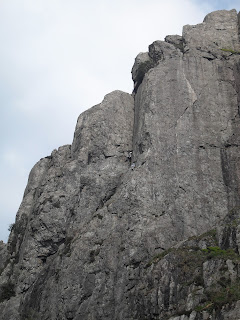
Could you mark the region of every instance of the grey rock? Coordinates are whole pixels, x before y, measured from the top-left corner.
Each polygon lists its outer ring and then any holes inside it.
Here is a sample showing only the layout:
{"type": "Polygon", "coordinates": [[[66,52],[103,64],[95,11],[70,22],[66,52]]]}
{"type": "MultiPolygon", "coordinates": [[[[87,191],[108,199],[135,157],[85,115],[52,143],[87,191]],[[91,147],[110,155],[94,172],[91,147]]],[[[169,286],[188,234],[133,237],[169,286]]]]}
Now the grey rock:
{"type": "MultiPolygon", "coordinates": [[[[136,319],[164,319],[179,320],[184,319],[188,320],[193,319],[238,319],[240,314],[239,303],[239,264],[240,258],[237,252],[228,247],[226,249],[220,248],[220,240],[219,233],[223,231],[226,225],[226,219],[220,223],[218,232],[214,229],[199,236],[193,237],[170,249],[160,254],[153,256],[143,270],[137,286],[131,293],[134,301],[131,307],[137,309],[137,302],[141,301],[142,309],[136,310],[137,314],[136,319]],[[204,240],[207,244],[207,249],[203,250],[200,244],[204,240]]],[[[229,227],[233,233],[237,229],[239,225],[230,213],[227,218],[231,220],[229,227]]],[[[235,209],[235,216],[238,220],[240,216],[239,209],[235,209]]]]}
{"type": "Polygon", "coordinates": [[[8,255],[7,246],[5,243],[2,242],[4,241],[0,241],[0,273],[2,272],[5,266],[7,259],[8,255]]]}
{"type": "Polygon", "coordinates": [[[143,79],[145,75],[150,69],[154,67],[154,65],[155,65],[153,61],[150,57],[148,53],[139,53],[135,59],[135,62],[132,69],[132,78],[134,82],[134,91],[138,91],[137,90],[143,79]]]}
{"type": "Polygon", "coordinates": [[[240,248],[239,205],[240,126],[239,119],[240,92],[239,17],[235,10],[213,12],[207,16],[202,24],[183,27],[183,36],[167,36],[165,41],[156,41],[149,46],[149,52],[137,55],[132,71],[134,86],[133,96],[118,90],[108,94],[100,104],[86,111],[78,118],[72,145],[67,145],[53,151],[50,156],[40,160],[33,168],[7,245],[0,243],[0,265],[3,269],[0,278],[0,320],[52,319],[69,320],[95,319],[100,320],[141,319],[201,320],[211,318],[216,319],[237,319],[239,311],[239,253],[240,248]],[[216,299],[219,292],[224,296],[220,304],[216,299]]]}
{"type": "Polygon", "coordinates": [[[183,37],[189,49],[193,48],[198,50],[209,51],[213,51],[224,48],[229,49],[236,50],[236,51],[240,49],[239,44],[238,22],[238,18],[236,10],[228,11],[224,10],[213,12],[207,15],[202,23],[194,26],[187,25],[183,27],[183,37]]]}
{"type": "Polygon", "coordinates": [[[165,37],[165,41],[171,44],[172,44],[178,49],[183,52],[184,50],[184,45],[185,45],[183,37],[178,35],[169,35],[165,37]]]}

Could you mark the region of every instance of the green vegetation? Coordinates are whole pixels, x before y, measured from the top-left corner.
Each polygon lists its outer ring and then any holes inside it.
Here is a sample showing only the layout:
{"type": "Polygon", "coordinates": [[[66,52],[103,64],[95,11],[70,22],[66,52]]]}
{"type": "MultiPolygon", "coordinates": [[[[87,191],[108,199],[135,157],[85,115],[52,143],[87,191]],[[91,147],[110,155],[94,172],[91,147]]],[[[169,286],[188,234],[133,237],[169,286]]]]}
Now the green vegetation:
{"type": "Polygon", "coordinates": [[[15,296],[15,288],[13,283],[9,281],[10,282],[6,282],[8,283],[2,285],[0,289],[0,302],[3,302],[4,300],[8,300],[12,297],[15,296]]]}
{"type": "Polygon", "coordinates": [[[221,309],[224,305],[229,304],[230,304],[239,300],[240,300],[240,282],[239,280],[231,284],[224,283],[223,285],[223,282],[221,287],[213,287],[209,290],[206,293],[208,300],[208,301],[203,304],[196,307],[195,311],[199,312],[206,311],[210,312],[214,309],[217,310],[221,309]]]}
{"type": "MultiPolygon", "coordinates": [[[[187,264],[187,258],[193,263],[197,259],[196,263],[198,264],[210,259],[221,259],[225,260],[230,259],[234,261],[240,261],[240,257],[233,249],[229,249],[225,250],[217,246],[210,246],[205,249],[200,249],[199,247],[188,246],[180,248],[170,248],[161,253],[156,255],[147,263],[146,268],[150,267],[152,264],[156,264],[168,254],[173,251],[178,257],[183,259],[187,264]]],[[[204,239],[213,244],[217,244],[217,237],[216,230],[214,229],[199,236],[195,236],[188,239],[191,240],[195,240],[199,241],[204,239]]]]}
{"type": "Polygon", "coordinates": [[[206,255],[207,259],[218,258],[225,259],[223,260],[231,259],[237,261],[235,260],[240,260],[240,256],[232,249],[230,249],[224,250],[217,246],[213,247],[209,247],[206,249],[202,249],[202,250],[206,255]]]}
{"type": "Polygon", "coordinates": [[[152,264],[156,264],[157,263],[164,257],[169,253],[175,250],[176,249],[170,248],[156,255],[147,263],[146,268],[150,267],[152,264]]]}
{"type": "Polygon", "coordinates": [[[240,51],[236,51],[232,49],[228,48],[221,48],[221,50],[225,52],[229,52],[233,54],[240,54],[240,51]]]}
{"type": "Polygon", "coordinates": [[[194,236],[189,238],[188,240],[195,240],[199,241],[204,239],[205,240],[210,240],[212,243],[217,244],[217,233],[216,229],[213,229],[209,231],[202,234],[198,236],[194,236]]]}
{"type": "Polygon", "coordinates": [[[200,305],[195,308],[195,311],[200,312],[205,311],[203,310],[208,311],[209,311],[210,308],[212,311],[213,303],[208,301],[208,302],[203,305],[200,305]]]}
{"type": "MultiPolygon", "coordinates": [[[[219,253],[220,248],[218,247],[209,247],[208,249],[204,249],[202,250],[197,247],[191,247],[187,246],[187,247],[180,248],[178,249],[174,248],[170,248],[156,255],[147,263],[146,268],[150,267],[152,264],[156,264],[168,254],[171,252],[175,252],[179,256],[181,252],[183,256],[191,258],[190,259],[190,260],[195,257],[197,257],[198,261],[204,262],[202,261],[208,260],[205,258],[210,258],[214,256],[217,257],[220,253],[222,254],[229,255],[233,253],[235,258],[236,255],[233,250],[223,250],[219,253]],[[205,253],[209,253],[207,255],[203,254],[205,253]]],[[[205,239],[214,244],[217,244],[217,236],[216,229],[213,229],[199,236],[194,236],[189,238],[188,240],[195,240],[199,241],[203,239],[205,239]]],[[[186,260],[184,257],[184,261],[186,260]]],[[[194,261],[195,259],[191,260],[194,261]]]]}
{"type": "Polygon", "coordinates": [[[218,309],[222,307],[224,305],[230,303],[232,303],[240,299],[240,282],[238,281],[228,286],[222,286],[220,289],[218,288],[213,289],[208,293],[209,299],[212,303],[214,307],[214,308],[218,309]]]}
{"type": "MultiPolygon", "coordinates": [[[[229,249],[229,236],[236,232],[236,228],[239,224],[240,218],[240,208],[238,207],[232,209],[223,221],[223,228],[225,238],[220,241],[225,244],[221,247],[218,246],[217,230],[211,230],[199,236],[195,236],[190,238],[186,241],[178,248],[171,248],[155,256],[147,263],[146,268],[153,266],[158,263],[163,259],[168,263],[169,267],[173,273],[177,274],[177,282],[182,293],[188,294],[190,288],[195,303],[199,303],[190,311],[202,312],[206,310],[210,315],[213,311],[217,313],[225,306],[230,305],[240,299],[240,279],[234,280],[233,281],[227,260],[230,260],[236,270],[240,265],[240,255],[234,250],[235,246],[233,242],[233,247],[229,249]],[[210,285],[205,285],[210,275],[204,273],[204,264],[208,261],[207,266],[216,268],[217,275],[213,277],[210,285]],[[204,244],[205,249],[201,249],[204,244]]],[[[185,310],[180,309],[181,314],[185,314],[185,310]]]]}

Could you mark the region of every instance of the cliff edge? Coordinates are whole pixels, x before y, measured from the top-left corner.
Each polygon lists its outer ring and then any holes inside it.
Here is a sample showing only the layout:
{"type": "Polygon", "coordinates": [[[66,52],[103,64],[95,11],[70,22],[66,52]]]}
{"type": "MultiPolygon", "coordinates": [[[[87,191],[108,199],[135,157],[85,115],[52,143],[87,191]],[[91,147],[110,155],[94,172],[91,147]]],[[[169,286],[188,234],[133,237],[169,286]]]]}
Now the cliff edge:
{"type": "Polygon", "coordinates": [[[156,41],[151,44],[147,53],[140,53],[136,58],[132,71],[134,90],[132,95],[119,91],[115,91],[105,96],[103,102],[79,115],[72,144],[61,147],[35,165],[30,174],[26,190],[7,244],[0,243],[0,320],[75,320],[166,319],[170,320],[239,319],[240,315],[240,188],[240,17],[236,10],[224,11],[209,13],[201,24],[184,26],[182,35],[167,36],[164,41],[156,41]]]}

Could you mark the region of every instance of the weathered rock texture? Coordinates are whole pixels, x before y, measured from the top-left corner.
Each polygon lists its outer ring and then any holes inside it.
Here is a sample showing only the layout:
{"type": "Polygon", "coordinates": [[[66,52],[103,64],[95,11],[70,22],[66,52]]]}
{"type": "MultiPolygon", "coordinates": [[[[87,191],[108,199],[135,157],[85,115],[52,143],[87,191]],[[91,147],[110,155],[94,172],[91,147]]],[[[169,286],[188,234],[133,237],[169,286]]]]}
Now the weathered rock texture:
{"type": "Polygon", "coordinates": [[[183,36],[167,36],[165,41],[156,41],[149,46],[149,52],[138,54],[132,70],[134,85],[133,95],[117,91],[107,95],[102,103],[83,113],[78,120],[72,145],[63,146],[36,164],[30,174],[28,184],[7,245],[0,244],[0,320],[49,320],[95,320],[167,319],[171,320],[240,319],[240,211],[240,92],[240,40],[238,16],[236,10],[212,12],[200,25],[183,27],[183,36]]]}

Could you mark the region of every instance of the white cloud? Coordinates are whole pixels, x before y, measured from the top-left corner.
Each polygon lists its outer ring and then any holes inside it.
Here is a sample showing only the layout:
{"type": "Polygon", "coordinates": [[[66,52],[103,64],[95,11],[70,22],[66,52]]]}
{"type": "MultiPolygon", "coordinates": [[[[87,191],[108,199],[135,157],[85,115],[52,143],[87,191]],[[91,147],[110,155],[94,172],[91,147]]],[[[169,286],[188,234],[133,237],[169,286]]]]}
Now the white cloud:
{"type": "Polygon", "coordinates": [[[6,216],[4,212],[8,212],[15,194],[22,194],[24,190],[22,186],[27,181],[26,172],[39,158],[49,154],[54,147],[71,142],[77,116],[85,109],[100,102],[105,94],[113,90],[118,89],[128,92],[132,92],[131,69],[135,56],[141,51],[146,51],[149,44],[155,40],[162,39],[168,34],[181,34],[183,24],[193,24],[201,22],[205,14],[210,10],[208,1],[172,0],[129,0],[115,1],[105,0],[99,1],[65,0],[1,0],[0,5],[0,40],[1,44],[0,59],[1,72],[0,76],[1,126],[2,137],[0,142],[5,164],[1,169],[8,182],[1,180],[0,190],[4,190],[4,201],[1,205],[0,220],[6,216]]]}

